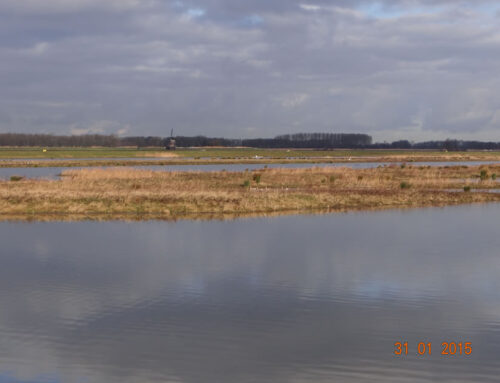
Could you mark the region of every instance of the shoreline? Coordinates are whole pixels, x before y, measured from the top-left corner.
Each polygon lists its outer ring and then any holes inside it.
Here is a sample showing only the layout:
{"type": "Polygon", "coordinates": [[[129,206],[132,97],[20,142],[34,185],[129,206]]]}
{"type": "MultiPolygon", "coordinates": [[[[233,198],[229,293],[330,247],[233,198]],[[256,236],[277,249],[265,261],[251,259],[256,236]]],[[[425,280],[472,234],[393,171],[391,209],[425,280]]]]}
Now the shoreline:
{"type": "Polygon", "coordinates": [[[21,159],[11,160],[0,160],[0,168],[26,168],[49,167],[104,167],[102,166],[121,167],[158,166],[181,165],[218,165],[247,164],[249,165],[260,164],[264,165],[269,164],[329,164],[368,163],[393,164],[405,163],[418,165],[419,162],[496,162],[500,163],[500,156],[421,156],[417,157],[409,156],[387,156],[383,157],[363,156],[356,157],[326,157],[288,158],[261,158],[257,159],[249,158],[235,158],[221,159],[217,158],[209,159],[141,159],[131,158],[126,160],[104,159],[97,160],[91,159],[68,159],[64,160],[56,159],[45,160],[33,159],[25,160],[21,159]]]}
{"type": "Polygon", "coordinates": [[[316,216],[334,214],[349,214],[369,212],[396,211],[407,211],[417,209],[428,209],[452,207],[456,207],[468,205],[484,205],[492,203],[500,203],[500,200],[496,201],[481,201],[465,203],[453,203],[437,204],[418,206],[396,206],[398,207],[387,206],[368,208],[358,208],[332,209],[328,210],[322,209],[310,209],[256,212],[238,213],[218,213],[206,212],[171,215],[165,215],[152,213],[148,214],[132,213],[93,213],[86,213],[76,214],[72,213],[12,214],[4,214],[0,213],[0,222],[11,222],[16,223],[31,222],[35,223],[40,222],[156,222],[201,221],[229,221],[234,220],[299,216],[316,216]]]}

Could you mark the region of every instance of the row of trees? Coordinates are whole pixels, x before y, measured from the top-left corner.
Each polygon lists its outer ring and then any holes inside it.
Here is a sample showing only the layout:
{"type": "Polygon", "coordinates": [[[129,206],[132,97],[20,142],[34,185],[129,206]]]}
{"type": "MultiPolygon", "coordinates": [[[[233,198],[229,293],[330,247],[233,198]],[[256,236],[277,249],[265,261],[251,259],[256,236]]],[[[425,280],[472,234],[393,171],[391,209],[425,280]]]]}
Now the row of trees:
{"type": "MultiPolygon", "coordinates": [[[[30,134],[4,133],[0,135],[0,146],[23,147],[90,147],[94,146],[111,147],[127,146],[144,147],[164,147],[166,138],[154,136],[142,136],[120,137],[113,135],[100,135],[96,134],[88,135],[80,135],[64,136],[45,134],[30,134]]],[[[242,144],[242,140],[235,140],[220,138],[212,138],[201,136],[189,137],[180,136],[176,137],[177,145],[182,147],[201,146],[238,146],[242,144]]]]}
{"type": "Polygon", "coordinates": [[[147,147],[160,147],[164,146],[164,138],[151,136],[145,137],[139,136],[134,137],[126,137],[120,138],[120,146],[126,146],[147,147]]]}
{"type": "Polygon", "coordinates": [[[97,135],[99,134],[85,135],[59,136],[47,134],[29,134],[5,133],[0,135],[0,146],[8,146],[27,147],[31,146],[60,147],[88,147],[92,146],[115,147],[121,145],[121,139],[114,135],[97,135]]]}
{"type": "Polygon", "coordinates": [[[213,138],[202,136],[195,136],[191,137],[185,136],[177,136],[173,138],[175,138],[177,147],[189,147],[212,146],[219,146],[228,147],[241,146],[243,140],[239,139],[213,138]]]}
{"type": "MultiPolygon", "coordinates": [[[[238,139],[216,138],[201,136],[175,136],[176,145],[180,147],[219,146],[227,147],[244,146],[264,148],[285,148],[289,147],[302,148],[364,147],[370,145],[373,139],[369,136],[362,134],[298,133],[300,134],[278,136],[274,138],[262,139],[238,139]]],[[[0,146],[17,146],[76,147],[102,146],[107,147],[127,146],[144,147],[164,147],[167,139],[155,136],[147,136],[119,137],[112,135],[88,135],[60,136],[44,134],[26,134],[6,133],[0,135],[0,146]]]]}
{"type": "Polygon", "coordinates": [[[277,136],[273,138],[241,139],[214,138],[202,136],[196,136],[192,137],[180,136],[175,137],[177,147],[219,146],[230,147],[241,146],[263,148],[344,148],[353,147],[357,148],[364,147],[368,147],[372,142],[372,137],[365,134],[353,134],[311,133],[297,133],[299,134],[277,136]]]}
{"type": "Polygon", "coordinates": [[[412,143],[406,140],[402,140],[389,143],[377,143],[372,145],[373,148],[386,149],[408,149],[431,150],[444,150],[453,151],[476,150],[500,150],[500,142],[469,141],[448,139],[443,141],[429,141],[412,143]]]}
{"type": "MultiPolygon", "coordinates": [[[[178,147],[218,146],[227,147],[243,146],[261,148],[302,148],[321,149],[344,148],[405,149],[411,149],[446,150],[450,151],[461,150],[500,150],[500,142],[463,141],[459,140],[431,141],[413,143],[407,140],[401,140],[390,143],[372,143],[372,137],[365,134],[318,133],[297,133],[277,136],[273,138],[241,139],[214,138],[202,136],[174,136],[178,147]]],[[[94,146],[109,147],[127,146],[142,147],[164,147],[169,139],[153,136],[120,137],[113,135],[100,135],[96,134],[85,135],[62,136],[43,134],[27,134],[5,133],[0,135],[0,146],[25,147],[90,147],[94,146]]]]}
{"type": "Polygon", "coordinates": [[[292,145],[293,147],[304,148],[358,148],[367,147],[372,144],[372,137],[366,134],[327,133],[298,133],[296,134],[289,134],[277,136],[274,140],[281,143],[285,147],[292,145]]]}

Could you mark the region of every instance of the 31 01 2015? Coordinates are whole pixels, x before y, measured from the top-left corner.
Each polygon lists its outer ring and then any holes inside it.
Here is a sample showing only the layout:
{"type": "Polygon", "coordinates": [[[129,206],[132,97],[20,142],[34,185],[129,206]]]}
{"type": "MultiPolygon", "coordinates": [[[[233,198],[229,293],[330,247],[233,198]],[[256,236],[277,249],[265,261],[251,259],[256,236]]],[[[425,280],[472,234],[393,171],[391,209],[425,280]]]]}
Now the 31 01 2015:
{"type": "MultiPolygon", "coordinates": [[[[471,342],[441,342],[441,351],[440,355],[447,356],[464,355],[468,356],[472,354],[472,346],[471,342]]],[[[395,342],[394,345],[394,354],[397,356],[403,356],[407,355],[411,352],[411,348],[407,342],[395,342]]],[[[416,355],[432,355],[433,350],[431,342],[418,342],[416,348],[416,355]]]]}

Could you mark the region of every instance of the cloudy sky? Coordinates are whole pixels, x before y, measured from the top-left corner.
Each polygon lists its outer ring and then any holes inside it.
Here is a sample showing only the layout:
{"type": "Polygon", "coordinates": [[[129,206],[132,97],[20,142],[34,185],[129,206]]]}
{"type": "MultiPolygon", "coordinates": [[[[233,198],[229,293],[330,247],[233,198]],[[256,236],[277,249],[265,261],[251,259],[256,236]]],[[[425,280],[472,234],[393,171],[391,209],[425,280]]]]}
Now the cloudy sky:
{"type": "Polygon", "coordinates": [[[110,133],[125,135],[168,135],[173,127],[176,134],[239,137],[267,137],[290,132],[359,132],[371,134],[377,141],[407,138],[413,140],[452,138],[500,140],[500,3],[496,1],[424,0],[173,0],[0,0],[0,132],[37,132],[61,134],[110,133]]]}

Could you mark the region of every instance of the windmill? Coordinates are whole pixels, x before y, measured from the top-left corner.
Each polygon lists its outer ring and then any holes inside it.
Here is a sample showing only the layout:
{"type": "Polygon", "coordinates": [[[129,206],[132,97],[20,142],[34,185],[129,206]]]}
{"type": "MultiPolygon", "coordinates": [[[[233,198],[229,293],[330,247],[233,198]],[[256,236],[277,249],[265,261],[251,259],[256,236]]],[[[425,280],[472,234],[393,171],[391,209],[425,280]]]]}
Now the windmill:
{"type": "Polygon", "coordinates": [[[173,135],[173,130],[172,128],[170,137],[167,139],[167,143],[166,148],[168,150],[175,150],[176,148],[176,142],[173,135]]]}

